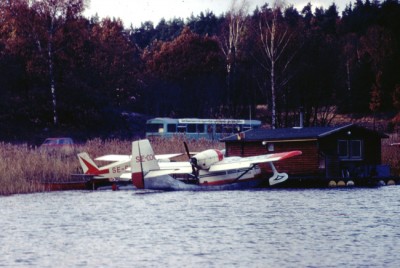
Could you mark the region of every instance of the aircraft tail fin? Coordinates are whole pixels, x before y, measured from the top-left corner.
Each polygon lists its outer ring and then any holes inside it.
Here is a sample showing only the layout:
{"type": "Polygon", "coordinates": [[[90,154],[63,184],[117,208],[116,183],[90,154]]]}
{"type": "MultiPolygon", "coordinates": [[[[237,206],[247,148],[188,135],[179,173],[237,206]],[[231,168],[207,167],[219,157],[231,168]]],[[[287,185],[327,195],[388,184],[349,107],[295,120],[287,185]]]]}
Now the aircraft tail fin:
{"type": "Polygon", "coordinates": [[[146,174],[150,171],[159,170],[160,168],[159,166],[153,150],[148,139],[144,140],[134,141],[132,144],[131,173],[132,171],[132,182],[135,187],[139,189],[145,189],[145,184],[144,179],[146,174]]]}
{"type": "Polygon", "coordinates": [[[78,154],[78,158],[81,166],[83,170],[84,174],[91,175],[97,175],[99,172],[99,168],[89,156],[86,152],[84,152],[78,154]]]}

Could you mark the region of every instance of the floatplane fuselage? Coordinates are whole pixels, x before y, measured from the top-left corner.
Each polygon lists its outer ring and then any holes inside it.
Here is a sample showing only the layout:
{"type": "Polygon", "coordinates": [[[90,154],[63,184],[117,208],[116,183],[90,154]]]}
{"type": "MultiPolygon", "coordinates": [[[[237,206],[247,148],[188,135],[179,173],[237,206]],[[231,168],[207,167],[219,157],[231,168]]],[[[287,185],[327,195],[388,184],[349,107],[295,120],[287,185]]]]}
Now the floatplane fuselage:
{"type": "Polygon", "coordinates": [[[92,161],[86,153],[77,154],[85,175],[93,175],[94,178],[101,179],[107,178],[115,180],[127,181],[131,180],[134,186],[139,189],[174,190],[175,188],[179,190],[191,188],[191,189],[204,187],[208,188],[215,187],[222,190],[221,186],[236,186],[253,187],[265,183],[265,179],[258,164],[263,163],[269,163],[273,172],[273,176],[269,180],[269,184],[272,185],[283,182],[288,178],[288,174],[284,173],[279,173],[274,166],[273,162],[300,155],[301,151],[294,151],[270,154],[248,157],[224,157],[223,152],[219,150],[210,149],[199,153],[191,157],[185,143],[186,151],[190,161],[176,162],[171,162],[161,160],[174,156],[182,154],[172,154],[164,156],[155,156],[149,140],[141,140],[132,142],[132,156],[122,156],[110,155],[97,158],[99,160],[115,160],[116,162],[100,168],[92,161]]]}

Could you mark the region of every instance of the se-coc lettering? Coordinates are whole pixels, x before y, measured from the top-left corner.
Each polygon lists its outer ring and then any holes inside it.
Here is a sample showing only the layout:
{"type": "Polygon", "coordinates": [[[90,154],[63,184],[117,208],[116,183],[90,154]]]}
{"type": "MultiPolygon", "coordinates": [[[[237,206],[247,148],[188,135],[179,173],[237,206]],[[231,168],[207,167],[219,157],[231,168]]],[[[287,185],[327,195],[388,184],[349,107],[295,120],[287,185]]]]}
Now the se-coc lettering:
{"type": "Polygon", "coordinates": [[[156,155],[150,154],[148,155],[146,155],[136,156],[136,160],[137,164],[139,162],[144,162],[151,161],[156,159],[155,156],[156,155]]]}

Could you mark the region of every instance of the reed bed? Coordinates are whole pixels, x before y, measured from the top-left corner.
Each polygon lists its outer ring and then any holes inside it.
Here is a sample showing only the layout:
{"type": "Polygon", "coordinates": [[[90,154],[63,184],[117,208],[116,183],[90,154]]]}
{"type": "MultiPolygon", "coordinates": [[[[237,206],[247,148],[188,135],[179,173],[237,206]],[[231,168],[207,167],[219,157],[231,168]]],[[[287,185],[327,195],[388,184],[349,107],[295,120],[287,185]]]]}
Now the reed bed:
{"type": "MultiPolygon", "coordinates": [[[[93,158],[107,154],[131,154],[131,141],[93,139],[68,151],[58,150],[44,150],[35,147],[31,147],[26,144],[16,145],[5,143],[0,143],[0,195],[8,195],[13,194],[38,192],[47,190],[41,182],[65,182],[77,180],[70,174],[81,174],[82,172],[79,162],[76,155],[80,152],[86,152],[93,158]]],[[[224,144],[217,141],[201,140],[188,140],[180,136],[169,139],[157,138],[150,139],[150,141],[156,154],[182,153],[185,154],[174,160],[181,161],[185,161],[187,158],[183,142],[187,142],[190,152],[198,152],[209,148],[224,149],[224,144]]],[[[400,176],[400,146],[393,146],[391,144],[400,142],[400,137],[396,134],[382,141],[382,163],[390,165],[393,176],[400,176]]],[[[98,162],[100,166],[106,164],[98,162]]]]}
{"type": "MultiPolygon", "coordinates": [[[[44,150],[40,148],[32,147],[26,144],[16,145],[5,143],[0,143],[0,195],[8,195],[13,194],[38,192],[47,190],[42,182],[68,182],[77,180],[78,179],[70,174],[81,174],[82,172],[78,159],[76,155],[80,152],[86,152],[93,158],[107,154],[131,154],[131,141],[93,139],[70,150],[44,150]]],[[[222,149],[224,146],[222,143],[205,140],[193,141],[195,140],[187,140],[181,137],[175,137],[171,139],[152,139],[151,143],[156,154],[181,153],[185,153],[183,142],[187,142],[191,152],[201,151],[210,148],[222,149]]],[[[182,161],[187,160],[187,156],[183,155],[178,160],[182,161]]],[[[106,164],[98,162],[99,166],[106,164]]]]}

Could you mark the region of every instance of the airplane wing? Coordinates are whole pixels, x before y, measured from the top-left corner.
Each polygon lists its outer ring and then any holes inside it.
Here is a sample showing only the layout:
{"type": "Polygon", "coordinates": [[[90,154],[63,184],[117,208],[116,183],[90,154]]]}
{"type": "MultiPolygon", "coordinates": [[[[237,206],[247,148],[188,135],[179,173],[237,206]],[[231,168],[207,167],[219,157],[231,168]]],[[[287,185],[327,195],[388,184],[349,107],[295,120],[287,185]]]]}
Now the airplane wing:
{"type": "Polygon", "coordinates": [[[111,155],[106,155],[99,157],[98,157],[93,160],[102,161],[118,162],[121,161],[129,161],[131,156],[129,155],[119,155],[109,154],[111,155]]]}
{"type": "Polygon", "coordinates": [[[188,162],[159,162],[160,169],[163,170],[168,170],[173,171],[168,174],[188,174],[192,173],[192,167],[190,163],[188,162]]]}
{"type": "Polygon", "coordinates": [[[291,152],[276,153],[256,156],[246,157],[228,157],[223,160],[212,165],[209,170],[211,172],[221,171],[228,170],[246,168],[248,168],[256,164],[270,162],[278,161],[295,156],[303,154],[301,151],[289,151],[291,152]]]}
{"type": "Polygon", "coordinates": [[[163,160],[169,160],[169,159],[183,155],[183,153],[177,153],[173,154],[165,154],[155,155],[156,160],[162,161],[163,160]]]}
{"type": "MultiPolygon", "coordinates": [[[[158,165],[159,163],[160,170],[150,170],[147,174],[146,172],[145,178],[149,178],[172,174],[188,174],[192,173],[192,167],[190,163],[188,162],[159,162],[158,165]]],[[[121,179],[125,179],[126,180],[131,179],[130,167],[129,169],[128,167],[126,171],[130,171],[129,172],[123,173],[120,177],[121,179]]]]}
{"type": "MultiPolygon", "coordinates": [[[[99,157],[95,158],[95,160],[100,161],[107,161],[114,162],[125,161],[129,161],[131,157],[131,155],[125,155],[109,154],[111,155],[106,155],[99,157]]],[[[155,155],[155,158],[158,160],[164,160],[172,158],[183,155],[182,153],[177,153],[175,154],[165,154],[155,155]]]]}

